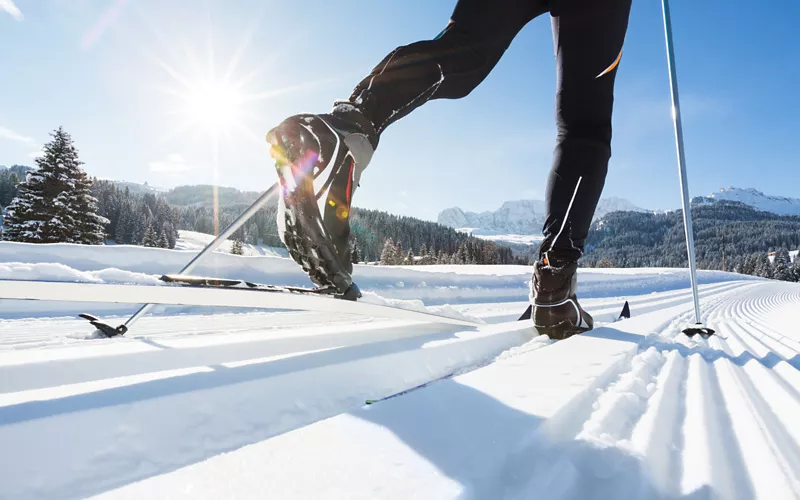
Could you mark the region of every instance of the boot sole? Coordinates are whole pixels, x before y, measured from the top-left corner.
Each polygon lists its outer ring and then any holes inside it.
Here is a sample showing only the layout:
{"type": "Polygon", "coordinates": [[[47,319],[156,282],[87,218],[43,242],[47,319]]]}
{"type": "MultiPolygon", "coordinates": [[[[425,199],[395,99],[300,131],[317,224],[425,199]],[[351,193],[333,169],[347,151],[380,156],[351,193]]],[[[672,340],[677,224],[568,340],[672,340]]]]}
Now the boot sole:
{"type": "Polygon", "coordinates": [[[561,326],[549,327],[534,327],[540,335],[547,335],[552,340],[563,340],[572,336],[591,331],[591,329],[576,328],[572,324],[567,327],[559,325],[561,326]]]}
{"type": "MultiPolygon", "coordinates": [[[[322,230],[322,221],[314,190],[313,177],[298,169],[293,168],[291,163],[276,162],[276,168],[282,184],[281,195],[284,205],[284,243],[291,256],[319,287],[334,286],[345,298],[352,299],[360,297],[360,292],[350,276],[342,267],[338,260],[332,241],[322,230]],[[286,191],[284,180],[292,177],[296,187],[293,192],[286,191]]],[[[277,145],[287,152],[289,148],[277,137],[272,139],[273,146],[277,145]]],[[[290,158],[290,162],[296,162],[298,158],[290,158]]]]}

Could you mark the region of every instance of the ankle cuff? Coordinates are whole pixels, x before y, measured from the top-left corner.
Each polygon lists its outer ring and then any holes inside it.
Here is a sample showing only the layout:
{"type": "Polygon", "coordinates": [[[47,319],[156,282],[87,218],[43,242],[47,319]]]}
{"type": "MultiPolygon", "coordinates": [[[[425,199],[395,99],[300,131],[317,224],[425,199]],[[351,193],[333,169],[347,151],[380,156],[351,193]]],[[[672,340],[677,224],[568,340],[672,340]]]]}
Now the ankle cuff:
{"type": "Polygon", "coordinates": [[[374,149],[377,147],[378,140],[378,136],[375,125],[369,120],[362,110],[352,103],[348,101],[336,101],[331,111],[331,115],[353,124],[367,137],[374,149]]]}

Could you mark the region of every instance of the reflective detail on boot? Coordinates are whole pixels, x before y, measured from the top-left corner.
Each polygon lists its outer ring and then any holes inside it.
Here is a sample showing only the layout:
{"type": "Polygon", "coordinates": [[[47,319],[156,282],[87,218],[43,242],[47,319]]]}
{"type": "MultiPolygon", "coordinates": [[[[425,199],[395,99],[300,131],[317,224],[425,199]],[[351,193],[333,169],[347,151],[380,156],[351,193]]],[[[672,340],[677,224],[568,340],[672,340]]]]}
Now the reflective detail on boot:
{"type": "MultiPolygon", "coordinates": [[[[538,304],[534,303],[535,308],[553,308],[562,306],[570,303],[573,307],[576,313],[577,319],[576,327],[580,328],[584,328],[584,323],[580,308],[574,299],[569,298],[561,302],[553,304],[538,304]]],[[[550,325],[540,325],[543,326],[552,326],[550,325]]]]}

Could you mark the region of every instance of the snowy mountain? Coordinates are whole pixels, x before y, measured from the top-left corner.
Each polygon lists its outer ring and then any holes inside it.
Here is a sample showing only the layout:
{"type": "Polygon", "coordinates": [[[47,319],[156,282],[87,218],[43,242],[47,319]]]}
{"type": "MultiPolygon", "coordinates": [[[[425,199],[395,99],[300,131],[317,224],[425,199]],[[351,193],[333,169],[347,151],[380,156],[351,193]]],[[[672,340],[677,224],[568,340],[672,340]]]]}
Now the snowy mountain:
{"type": "Polygon", "coordinates": [[[713,193],[706,197],[698,197],[692,200],[695,203],[712,202],[722,200],[741,202],[762,211],[772,212],[777,214],[786,215],[800,215],[800,199],[794,198],[767,195],[762,192],[752,188],[743,189],[734,187],[730,187],[726,189],[721,188],[719,192],[713,193]]]}
{"type": "Polygon", "coordinates": [[[465,211],[458,207],[449,208],[442,211],[437,218],[438,223],[455,228],[473,228],[510,234],[538,234],[541,230],[541,226],[545,216],[545,202],[540,200],[519,200],[505,202],[500,208],[494,211],[487,211],[479,213],[465,211]]]}
{"type": "MultiPolygon", "coordinates": [[[[541,200],[519,200],[506,202],[497,210],[478,213],[465,211],[458,207],[449,208],[441,212],[437,218],[438,223],[458,229],[463,229],[478,237],[489,236],[496,240],[503,240],[502,235],[515,236],[514,240],[518,241],[520,235],[540,236],[545,217],[545,202],[541,200]]],[[[600,200],[595,215],[595,220],[611,212],[624,210],[628,211],[647,212],[629,201],[618,197],[608,197],[600,200]]]]}

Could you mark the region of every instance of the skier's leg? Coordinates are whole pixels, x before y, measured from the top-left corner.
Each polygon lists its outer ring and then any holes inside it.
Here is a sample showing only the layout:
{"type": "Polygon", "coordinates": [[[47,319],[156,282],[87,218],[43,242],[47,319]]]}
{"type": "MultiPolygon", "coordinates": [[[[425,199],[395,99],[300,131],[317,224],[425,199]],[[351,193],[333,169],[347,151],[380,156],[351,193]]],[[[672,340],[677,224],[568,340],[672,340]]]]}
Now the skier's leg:
{"type": "Polygon", "coordinates": [[[484,80],[500,59],[520,29],[537,16],[548,11],[548,0],[459,0],[447,26],[436,38],[398,47],[386,56],[355,88],[349,100],[371,120],[379,134],[390,124],[406,115],[429,100],[442,98],[456,99],[465,97],[484,80]]]}
{"type": "Polygon", "coordinates": [[[332,286],[347,297],[358,297],[358,288],[352,283],[349,241],[350,229],[349,218],[353,195],[377,145],[379,136],[386,126],[431,99],[464,97],[486,77],[521,28],[537,15],[547,11],[547,0],[459,0],[449,24],[435,40],[422,41],[395,49],[357,86],[348,102],[336,103],[331,113],[297,115],[288,118],[268,133],[267,138],[276,161],[281,187],[277,218],[279,233],[292,258],[300,264],[314,282],[321,286],[332,286]]]}
{"type": "Polygon", "coordinates": [[[551,10],[557,65],[557,86],[556,109],[558,139],[546,193],[548,215],[543,230],[545,238],[541,250],[568,260],[577,260],[582,254],[587,233],[604,185],[611,149],[613,96],[615,79],[627,28],[631,0],[557,0],[551,10]]]}
{"type": "Polygon", "coordinates": [[[546,194],[548,213],[543,230],[545,238],[541,245],[540,258],[535,264],[531,285],[534,325],[539,332],[554,338],[561,338],[592,329],[594,319],[580,307],[577,297],[577,262],[583,252],[585,239],[605,181],[610,151],[614,82],[627,27],[631,0],[556,0],[551,9],[557,64],[557,88],[556,107],[558,138],[546,194]]]}

